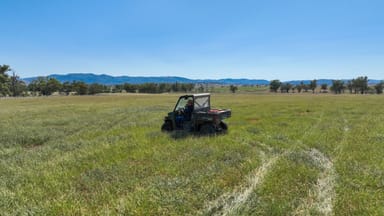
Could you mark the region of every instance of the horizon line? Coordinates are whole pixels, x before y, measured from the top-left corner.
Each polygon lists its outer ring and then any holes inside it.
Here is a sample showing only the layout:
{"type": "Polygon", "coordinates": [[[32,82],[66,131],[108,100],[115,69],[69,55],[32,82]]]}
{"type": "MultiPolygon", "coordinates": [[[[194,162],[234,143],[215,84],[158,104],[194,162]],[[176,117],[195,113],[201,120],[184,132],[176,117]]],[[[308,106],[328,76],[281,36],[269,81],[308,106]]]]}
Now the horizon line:
{"type": "MultiPolygon", "coordinates": [[[[325,78],[303,79],[299,79],[281,80],[277,78],[272,79],[258,78],[249,78],[245,77],[239,78],[233,78],[229,77],[221,78],[191,78],[183,76],[169,76],[155,75],[149,76],[127,75],[112,75],[104,73],[100,73],[80,72],[70,72],[65,74],[61,74],[55,73],[47,75],[39,75],[27,77],[21,77],[21,79],[27,79],[39,77],[45,77],[57,75],[59,76],[74,75],[74,74],[81,75],[87,75],[104,76],[108,76],[116,78],[119,77],[130,77],[139,78],[137,77],[144,78],[165,78],[169,77],[182,78],[192,80],[222,80],[229,79],[238,80],[242,79],[249,80],[256,80],[267,81],[278,80],[282,82],[297,81],[319,80],[351,80],[355,78],[336,78],[338,79],[330,78],[325,78]]],[[[384,78],[382,79],[369,78],[369,77],[365,75],[357,76],[359,77],[368,77],[368,80],[384,80],[384,78]]]]}

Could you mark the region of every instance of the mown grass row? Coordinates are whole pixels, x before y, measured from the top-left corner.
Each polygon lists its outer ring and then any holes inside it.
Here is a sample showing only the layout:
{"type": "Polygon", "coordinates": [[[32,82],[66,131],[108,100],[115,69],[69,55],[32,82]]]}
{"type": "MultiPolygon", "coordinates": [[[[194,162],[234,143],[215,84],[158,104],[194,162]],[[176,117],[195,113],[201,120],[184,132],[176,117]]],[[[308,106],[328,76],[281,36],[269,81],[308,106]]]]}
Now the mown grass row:
{"type": "Polygon", "coordinates": [[[236,209],[226,211],[234,215],[325,214],[317,199],[316,188],[325,168],[318,165],[308,152],[319,151],[333,163],[335,181],[330,195],[332,202],[332,214],[343,215],[379,214],[384,212],[383,202],[384,166],[382,158],[384,148],[382,107],[384,100],[381,96],[267,95],[216,94],[212,96],[211,102],[215,107],[232,108],[233,117],[228,120],[230,132],[224,136],[204,137],[190,135],[176,139],[172,135],[161,133],[160,128],[164,115],[174,107],[178,95],[134,95],[79,97],[54,97],[17,100],[0,100],[0,123],[0,212],[11,215],[20,213],[66,215],[81,214],[85,215],[94,214],[155,215],[216,214],[210,210],[209,205],[224,194],[232,193],[248,185],[250,175],[272,157],[278,157],[246,201],[236,209]]]}

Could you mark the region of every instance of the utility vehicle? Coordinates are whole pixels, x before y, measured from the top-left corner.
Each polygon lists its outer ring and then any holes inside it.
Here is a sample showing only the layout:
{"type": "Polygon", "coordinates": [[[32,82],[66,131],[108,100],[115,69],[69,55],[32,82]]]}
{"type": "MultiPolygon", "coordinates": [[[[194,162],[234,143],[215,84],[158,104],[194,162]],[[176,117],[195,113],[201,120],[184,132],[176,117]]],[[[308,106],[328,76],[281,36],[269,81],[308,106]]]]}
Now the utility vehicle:
{"type": "Polygon", "coordinates": [[[182,130],[192,132],[198,132],[202,134],[213,134],[219,132],[226,132],[228,128],[227,124],[223,120],[227,118],[231,117],[231,109],[212,109],[210,102],[210,93],[203,93],[201,94],[195,94],[180,96],[172,112],[169,112],[167,116],[165,117],[164,122],[161,128],[163,132],[164,131],[182,130]]]}

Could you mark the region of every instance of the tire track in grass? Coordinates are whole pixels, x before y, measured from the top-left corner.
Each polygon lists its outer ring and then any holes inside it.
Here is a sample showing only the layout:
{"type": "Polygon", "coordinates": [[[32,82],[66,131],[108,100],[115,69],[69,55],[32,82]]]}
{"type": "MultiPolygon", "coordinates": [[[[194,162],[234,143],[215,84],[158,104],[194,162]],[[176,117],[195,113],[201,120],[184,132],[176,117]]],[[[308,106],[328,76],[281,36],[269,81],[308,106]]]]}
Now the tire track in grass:
{"type": "Polygon", "coordinates": [[[321,166],[324,170],[320,175],[320,176],[315,187],[316,193],[317,194],[316,201],[317,201],[314,206],[316,207],[318,211],[324,215],[331,215],[333,211],[333,201],[335,197],[335,193],[334,189],[336,172],[335,171],[334,166],[332,161],[322,153],[316,149],[312,149],[309,154],[317,165],[321,166]]]}
{"type": "MultiPolygon", "coordinates": [[[[206,212],[210,215],[228,215],[235,211],[245,203],[253,192],[263,181],[266,175],[280,158],[290,154],[289,150],[280,154],[274,155],[265,161],[263,163],[259,168],[252,172],[248,179],[247,185],[242,187],[240,186],[231,193],[226,193],[222,195],[217,199],[207,205],[206,212]]],[[[319,208],[319,212],[323,212],[329,215],[332,211],[332,205],[333,195],[329,196],[328,193],[333,193],[333,183],[334,175],[327,174],[329,172],[334,173],[332,162],[320,152],[318,150],[314,149],[310,155],[316,163],[319,163],[319,167],[324,167],[323,177],[318,179],[316,194],[318,194],[316,204],[319,208]]],[[[298,141],[301,144],[303,139],[311,134],[314,129],[318,127],[323,119],[324,111],[320,115],[317,122],[308,128],[298,141]]],[[[266,155],[265,152],[261,152],[261,157],[265,159],[266,155]]],[[[304,203],[303,206],[307,206],[304,203]]]]}
{"type": "MultiPolygon", "coordinates": [[[[323,215],[332,215],[333,211],[333,201],[335,198],[334,184],[335,186],[335,176],[336,176],[333,164],[331,160],[317,149],[312,149],[306,152],[313,161],[315,165],[323,170],[320,174],[316,184],[309,194],[309,198],[305,199],[302,204],[298,207],[294,213],[294,215],[309,215],[311,209],[315,209],[323,215]]],[[[207,211],[209,215],[229,215],[234,212],[246,202],[256,188],[263,183],[264,178],[271,169],[280,158],[288,155],[292,152],[287,151],[281,154],[272,156],[267,160],[256,170],[248,177],[248,182],[245,187],[240,187],[236,189],[231,193],[224,194],[208,205],[208,209],[207,211]]]]}
{"type": "Polygon", "coordinates": [[[308,154],[315,164],[315,165],[323,170],[320,174],[317,180],[316,184],[313,189],[309,191],[308,198],[304,199],[300,206],[295,210],[294,215],[310,215],[310,210],[315,209],[323,215],[332,215],[333,209],[333,202],[335,198],[335,193],[334,189],[336,172],[335,171],[333,163],[330,159],[318,150],[316,149],[312,149],[306,153],[308,154]]]}
{"type": "MultiPolygon", "coordinates": [[[[315,147],[306,152],[311,159],[313,160],[314,164],[322,170],[313,189],[310,190],[307,197],[303,198],[303,202],[297,207],[293,214],[296,215],[310,215],[310,210],[315,208],[317,211],[323,215],[332,215],[333,209],[333,201],[335,198],[335,193],[334,189],[336,173],[332,161],[315,147]]],[[[317,123],[311,128],[310,133],[305,133],[302,138],[298,142],[302,143],[303,139],[311,134],[315,128],[318,128],[323,120],[324,114],[323,110],[320,115],[317,123]]],[[[343,133],[349,130],[344,129],[343,133]]],[[[342,119],[345,120],[345,118],[342,119]]]]}
{"type": "MultiPolygon", "coordinates": [[[[257,187],[258,185],[262,184],[263,180],[266,175],[282,155],[287,153],[282,153],[284,154],[275,155],[271,157],[265,161],[263,163],[259,168],[252,172],[252,174],[247,177],[248,179],[246,186],[241,187],[241,186],[236,189],[231,193],[226,193],[222,195],[217,199],[207,205],[207,213],[210,215],[227,215],[236,210],[245,203],[253,192],[257,187]]],[[[265,155],[264,151],[262,155],[265,155]]]]}
{"type": "MultiPolygon", "coordinates": [[[[341,117],[343,122],[342,134],[342,138],[338,146],[336,146],[335,150],[337,153],[337,155],[340,155],[342,153],[343,149],[344,148],[342,144],[344,144],[346,142],[347,138],[347,134],[350,132],[351,128],[349,120],[347,119],[344,111],[343,110],[340,114],[341,117]]],[[[361,119],[362,119],[366,116],[362,115],[360,118],[360,120],[357,122],[361,122],[361,119]]]]}
{"type": "Polygon", "coordinates": [[[308,127],[307,131],[306,129],[305,131],[301,138],[297,141],[302,142],[303,139],[308,136],[312,133],[314,129],[319,127],[321,122],[323,121],[324,113],[324,109],[320,114],[320,116],[318,118],[316,123],[308,127]]]}
{"type": "MultiPolygon", "coordinates": [[[[335,184],[336,186],[336,172],[333,161],[317,149],[314,148],[307,152],[314,162],[316,166],[317,166],[323,170],[321,173],[313,190],[310,191],[308,197],[314,199],[308,199],[304,200],[302,204],[297,208],[294,214],[297,215],[306,215],[310,214],[309,210],[314,209],[314,208],[323,215],[333,215],[333,203],[336,199],[335,184]]],[[[350,129],[350,124],[348,120],[345,116],[345,112],[341,112],[339,116],[341,117],[343,123],[342,132],[342,137],[340,142],[338,146],[334,150],[340,154],[342,148],[341,144],[345,142],[350,129]]]]}

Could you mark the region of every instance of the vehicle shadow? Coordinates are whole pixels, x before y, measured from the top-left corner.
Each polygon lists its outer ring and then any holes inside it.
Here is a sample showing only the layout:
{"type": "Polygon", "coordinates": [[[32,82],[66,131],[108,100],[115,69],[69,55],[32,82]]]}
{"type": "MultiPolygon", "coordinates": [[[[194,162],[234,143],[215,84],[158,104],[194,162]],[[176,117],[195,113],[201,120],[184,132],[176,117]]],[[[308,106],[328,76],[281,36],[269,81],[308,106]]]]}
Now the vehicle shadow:
{"type": "Polygon", "coordinates": [[[169,136],[170,137],[176,140],[179,139],[184,139],[190,137],[210,137],[219,136],[227,133],[220,132],[222,133],[216,132],[218,133],[205,133],[195,132],[191,132],[184,130],[177,130],[170,132],[166,132],[169,136]]]}
{"type": "Polygon", "coordinates": [[[184,130],[174,130],[176,131],[168,132],[168,135],[172,138],[177,140],[178,139],[184,139],[188,137],[194,136],[194,133],[193,132],[189,132],[184,130]]]}

